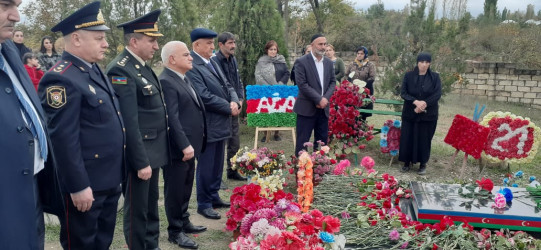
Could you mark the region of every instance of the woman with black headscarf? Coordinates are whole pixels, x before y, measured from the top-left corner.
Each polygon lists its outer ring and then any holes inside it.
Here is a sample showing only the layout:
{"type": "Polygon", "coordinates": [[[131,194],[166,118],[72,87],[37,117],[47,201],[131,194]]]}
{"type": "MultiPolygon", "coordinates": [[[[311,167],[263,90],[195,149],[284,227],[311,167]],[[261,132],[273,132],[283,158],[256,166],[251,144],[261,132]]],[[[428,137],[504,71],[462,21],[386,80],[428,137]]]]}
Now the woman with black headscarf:
{"type": "Polygon", "coordinates": [[[441,96],[441,82],[439,74],[430,70],[431,54],[422,52],[417,56],[417,65],[414,70],[406,73],[401,88],[401,96],[404,100],[402,115],[402,122],[399,153],[399,160],[405,163],[401,172],[406,172],[410,170],[412,164],[421,163],[417,174],[424,175],[426,172],[426,165],[430,157],[431,143],[433,137],[436,129],[438,116],[438,102],[441,96]]]}
{"type": "MultiPolygon", "coordinates": [[[[376,74],[376,68],[374,64],[368,60],[368,51],[366,47],[362,46],[357,48],[356,53],[356,58],[353,63],[348,66],[345,72],[346,79],[351,82],[356,79],[366,82],[366,86],[370,91],[369,95],[374,95],[374,89],[373,84],[375,80],[376,74]]],[[[362,113],[362,119],[366,120],[367,117],[372,116],[372,114],[368,113],[362,113]]],[[[371,103],[363,107],[363,109],[373,109],[373,103],[371,103]]]]}

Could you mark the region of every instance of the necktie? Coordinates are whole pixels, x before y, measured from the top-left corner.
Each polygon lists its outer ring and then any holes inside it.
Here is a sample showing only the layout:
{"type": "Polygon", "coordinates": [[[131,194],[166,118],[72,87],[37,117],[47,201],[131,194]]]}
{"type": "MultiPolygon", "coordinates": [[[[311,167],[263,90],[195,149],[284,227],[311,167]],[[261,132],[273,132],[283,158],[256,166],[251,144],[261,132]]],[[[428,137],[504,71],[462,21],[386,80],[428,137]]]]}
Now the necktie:
{"type": "MultiPolygon", "coordinates": [[[[39,119],[36,114],[33,110],[31,105],[23,96],[19,89],[15,86],[13,86],[14,91],[18,98],[22,110],[33,136],[38,139],[41,157],[45,160],[47,159],[47,143],[45,133],[43,129],[39,124],[39,119]]],[[[9,75],[5,63],[3,55],[0,52],[0,67],[5,73],[9,75]]]]}
{"type": "Polygon", "coordinates": [[[217,73],[214,67],[211,62],[210,60],[207,64],[207,66],[210,70],[216,74],[217,74],[217,73]]]}

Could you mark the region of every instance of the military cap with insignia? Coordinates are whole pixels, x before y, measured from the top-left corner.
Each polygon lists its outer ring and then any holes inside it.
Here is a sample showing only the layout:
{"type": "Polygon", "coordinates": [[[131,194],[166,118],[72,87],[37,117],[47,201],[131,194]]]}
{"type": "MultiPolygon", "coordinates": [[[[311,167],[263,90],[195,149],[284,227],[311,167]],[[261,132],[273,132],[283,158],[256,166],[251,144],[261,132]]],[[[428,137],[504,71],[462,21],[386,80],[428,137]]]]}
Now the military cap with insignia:
{"type": "Polygon", "coordinates": [[[130,21],[117,25],[117,28],[123,28],[125,34],[136,33],[140,33],[144,34],[148,36],[158,37],[163,36],[158,30],[157,20],[160,14],[161,14],[161,10],[157,9],[146,14],[140,17],[130,21]]]}
{"type": "Polygon", "coordinates": [[[86,5],[75,12],[60,22],[51,29],[52,32],[56,32],[60,31],[64,36],[69,34],[75,31],[80,29],[94,31],[106,31],[111,29],[105,25],[105,22],[100,9],[100,2],[96,1],[86,5]]]}
{"type": "Polygon", "coordinates": [[[212,38],[217,37],[217,33],[211,30],[204,28],[196,28],[192,30],[190,34],[191,41],[193,42],[199,39],[204,38],[212,38]]]}

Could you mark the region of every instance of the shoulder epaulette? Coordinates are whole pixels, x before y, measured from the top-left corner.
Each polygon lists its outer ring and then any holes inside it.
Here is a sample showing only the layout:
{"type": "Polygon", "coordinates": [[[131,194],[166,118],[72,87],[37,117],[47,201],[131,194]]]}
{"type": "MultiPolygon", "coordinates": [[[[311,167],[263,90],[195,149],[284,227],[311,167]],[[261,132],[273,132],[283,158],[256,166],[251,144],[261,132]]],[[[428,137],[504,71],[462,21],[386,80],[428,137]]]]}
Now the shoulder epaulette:
{"type": "Polygon", "coordinates": [[[62,74],[72,65],[72,63],[68,61],[62,60],[58,62],[57,63],[55,66],[51,67],[49,71],[50,71],[62,74]]]}
{"type": "Polygon", "coordinates": [[[125,57],[118,61],[117,62],[118,65],[124,67],[126,63],[129,59],[129,56],[125,56],[125,57]]]}

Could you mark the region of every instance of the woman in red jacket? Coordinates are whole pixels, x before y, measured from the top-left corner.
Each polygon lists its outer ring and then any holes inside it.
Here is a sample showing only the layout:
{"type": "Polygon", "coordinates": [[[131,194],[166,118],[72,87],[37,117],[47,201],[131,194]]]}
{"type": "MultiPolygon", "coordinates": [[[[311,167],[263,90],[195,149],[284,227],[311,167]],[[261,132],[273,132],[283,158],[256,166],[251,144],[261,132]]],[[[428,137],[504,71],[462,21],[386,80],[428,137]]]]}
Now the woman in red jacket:
{"type": "Polygon", "coordinates": [[[41,78],[43,77],[44,73],[40,68],[40,65],[38,60],[36,54],[32,53],[26,53],[23,55],[23,59],[24,65],[37,92],[38,86],[38,84],[41,78]]]}

